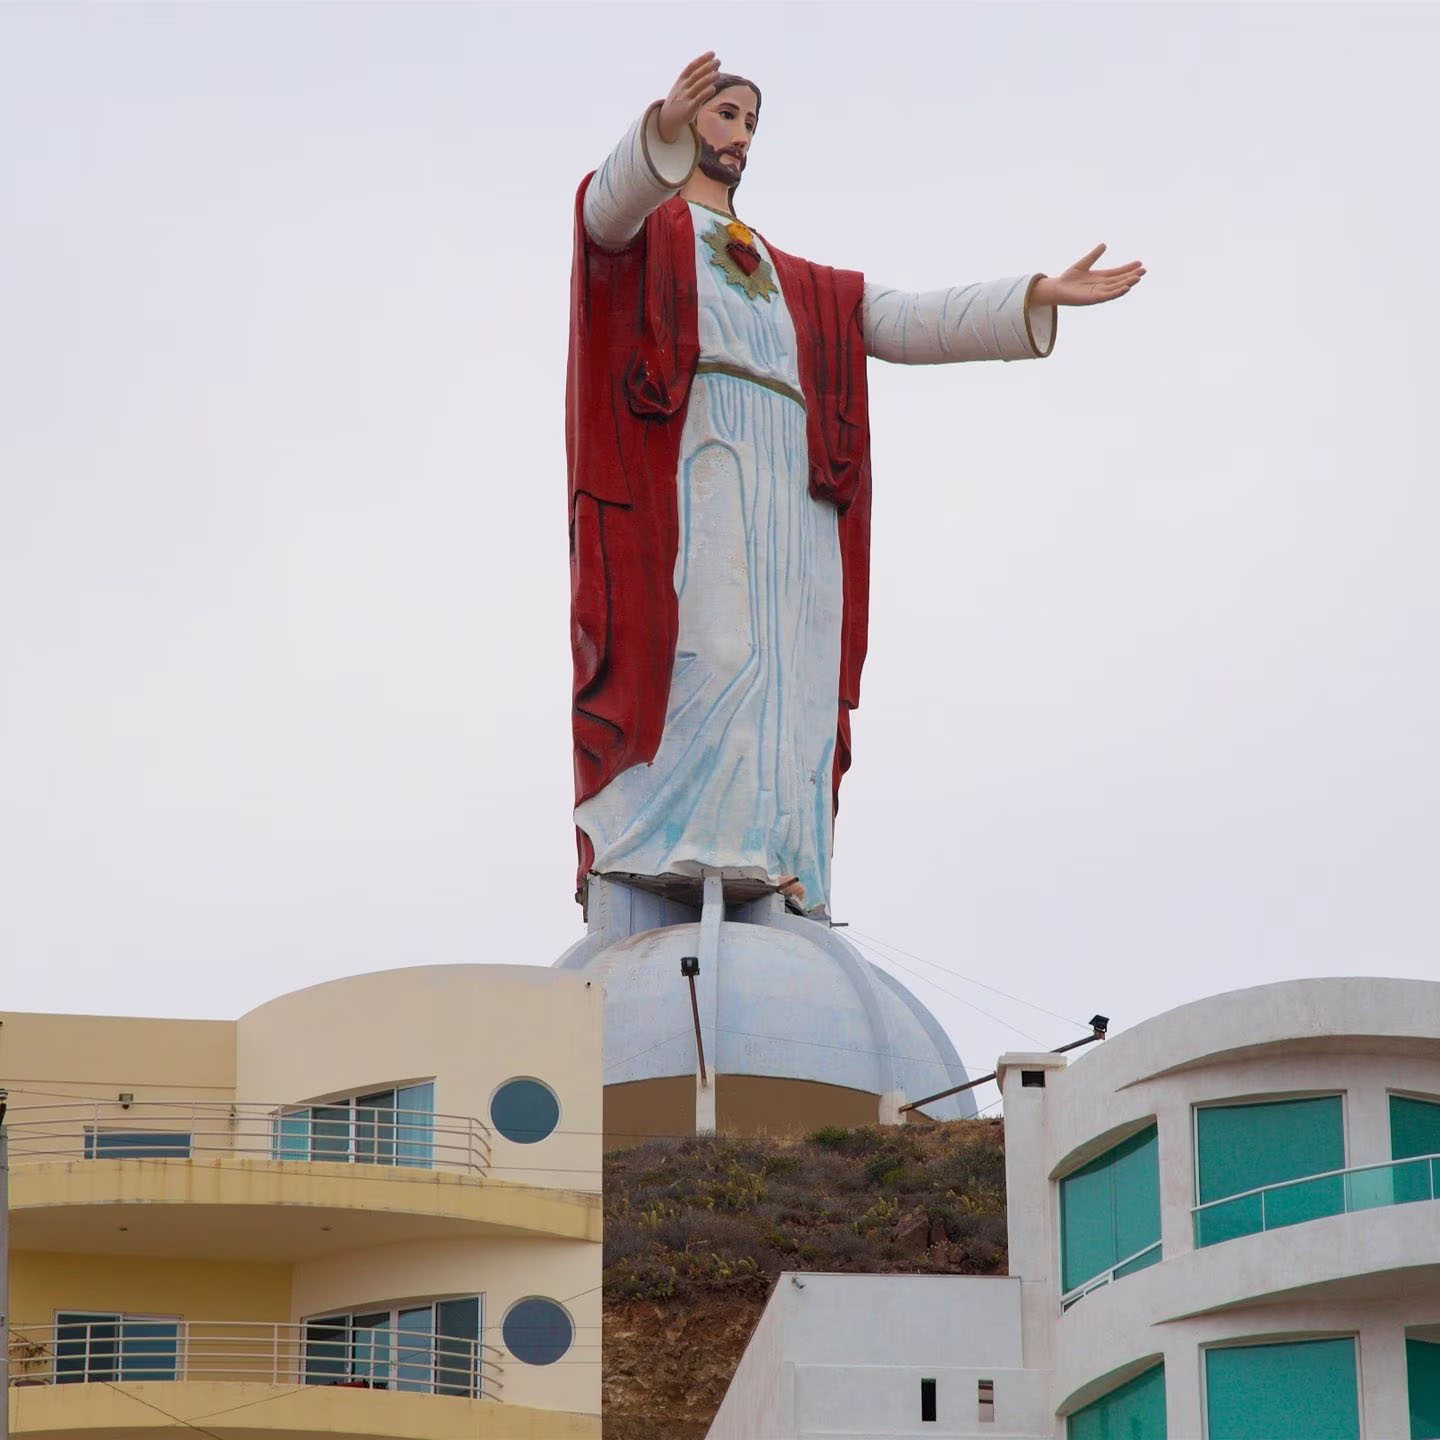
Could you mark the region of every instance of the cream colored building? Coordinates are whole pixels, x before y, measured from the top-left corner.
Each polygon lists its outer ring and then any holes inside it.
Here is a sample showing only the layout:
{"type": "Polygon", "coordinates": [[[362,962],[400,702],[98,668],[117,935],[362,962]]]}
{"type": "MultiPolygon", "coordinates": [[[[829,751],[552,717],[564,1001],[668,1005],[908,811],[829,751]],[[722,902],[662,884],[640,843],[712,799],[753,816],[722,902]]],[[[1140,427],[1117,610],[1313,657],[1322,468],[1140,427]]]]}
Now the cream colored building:
{"type": "Polygon", "coordinates": [[[11,1434],[65,1440],[104,1436],[250,1436],[522,1440],[600,1435],[602,999],[583,977],[535,966],[450,965],[387,971],[322,984],[273,1000],[231,1023],[29,1014],[0,1015],[0,1084],[8,1088],[11,1161],[11,1434]]]}

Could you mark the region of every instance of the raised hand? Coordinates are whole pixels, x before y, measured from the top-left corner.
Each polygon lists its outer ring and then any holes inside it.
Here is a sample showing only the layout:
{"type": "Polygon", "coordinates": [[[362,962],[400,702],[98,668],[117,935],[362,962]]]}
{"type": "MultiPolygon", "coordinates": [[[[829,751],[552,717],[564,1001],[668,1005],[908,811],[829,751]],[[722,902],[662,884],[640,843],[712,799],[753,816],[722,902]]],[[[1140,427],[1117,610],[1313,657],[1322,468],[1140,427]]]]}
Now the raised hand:
{"type": "Polygon", "coordinates": [[[1032,304],[1081,306],[1103,303],[1125,295],[1146,273],[1141,261],[1133,261],[1121,267],[1095,270],[1093,266],[1107,248],[1102,242],[1059,275],[1040,279],[1032,292],[1032,304]]]}
{"type": "Polygon", "coordinates": [[[660,138],[668,144],[675,141],[694,119],[703,105],[715,93],[714,78],[719,72],[719,62],[714,53],[708,51],[689,62],[681,72],[661,106],[657,122],[660,138]]]}

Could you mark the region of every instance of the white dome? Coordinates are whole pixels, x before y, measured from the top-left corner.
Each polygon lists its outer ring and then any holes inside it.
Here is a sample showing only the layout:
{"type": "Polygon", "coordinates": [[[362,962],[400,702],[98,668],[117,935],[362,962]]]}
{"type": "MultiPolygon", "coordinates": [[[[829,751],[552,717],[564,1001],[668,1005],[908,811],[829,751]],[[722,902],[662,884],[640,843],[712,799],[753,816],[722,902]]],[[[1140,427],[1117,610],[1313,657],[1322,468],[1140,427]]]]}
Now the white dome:
{"type": "MultiPolygon", "coordinates": [[[[806,1080],[878,1094],[899,1090],[909,1101],[965,1082],[968,1077],[950,1041],[933,1016],[905,987],[869,962],[834,930],[815,921],[788,918],[766,924],[722,922],[714,1004],[714,1053],[705,1057],[715,1073],[806,1080]]],[[[583,942],[558,963],[600,981],[605,991],[605,1085],[695,1073],[695,1040],[689,988],[680,971],[680,957],[700,953],[699,924],[685,923],[640,931],[601,948],[583,942]]],[[[973,1096],[968,1092],[925,1107],[925,1113],[940,1120],[975,1114],[973,1096]]]]}

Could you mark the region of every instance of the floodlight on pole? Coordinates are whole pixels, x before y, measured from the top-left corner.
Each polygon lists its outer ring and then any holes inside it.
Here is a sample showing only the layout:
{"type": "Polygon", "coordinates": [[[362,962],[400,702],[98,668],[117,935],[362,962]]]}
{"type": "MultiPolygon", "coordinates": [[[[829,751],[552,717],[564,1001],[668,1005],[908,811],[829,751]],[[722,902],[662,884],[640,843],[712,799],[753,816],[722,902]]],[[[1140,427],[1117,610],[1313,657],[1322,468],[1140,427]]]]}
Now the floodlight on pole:
{"type": "Polygon", "coordinates": [[[697,1055],[701,1085],[707,1086],[708,1082],[703,1049],[703,1040],[697,999],[696,981],[700,968],[698,956],[683,956],[681,960],[681,975],[688,980],[695,1033],[697,1055]]]}
{"type": "MultiPolygon", "coordinates": [[[[900,1115],[916,1109],[926,1104],[970,1090],[997,1078],[998,1072],[993,1071],[985,1075],[901,1106],[899,1110],[900,1115]]],[[[1052,1054],[1061,1054],[1106,1038],[1108,1031],[1109,1017],[1097,1014],[1090,1020],[1091,1034],[1046,1052],[1052,1054]]]]}

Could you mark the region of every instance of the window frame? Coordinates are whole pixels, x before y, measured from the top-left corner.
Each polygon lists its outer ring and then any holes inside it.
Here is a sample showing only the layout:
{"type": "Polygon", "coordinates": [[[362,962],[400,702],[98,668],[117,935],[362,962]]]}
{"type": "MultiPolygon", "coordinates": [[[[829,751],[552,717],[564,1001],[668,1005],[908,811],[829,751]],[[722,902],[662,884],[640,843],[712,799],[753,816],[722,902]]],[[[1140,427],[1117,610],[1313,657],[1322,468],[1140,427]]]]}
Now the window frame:
{"type": "Polygon", "coordinates": [[[1055,1206],[1055,1230],[1061,1312],[1066,1312],[1093,1290],[1127,1277],[1115,1273],[1154,1251],[1159,1251],[1157,1259],[1137,1268],[1146,1268],[1163,1260],[1163,1200],[1159,1184],[1159,1127],[1157,1115],[1150,1115],[1140,1123],[1130,1125],[1117,1132],[1097,1151],[1053,1179],[1055,1206]],[[1084,1170],[1152,1129],[1155,1133],[1157,1177],[1157,1223],[1160,1233],[1152,1244],[1133,1254],[1117,1258],[1116,1262],[1068,1288],[1064,1288],[1065,1264],[1064,1184],[1084,1170]]]}
{"type": "MultiPolygon", "coordinates": [[[[1416,1351],[1411,1347],[1431,1347],[1436,1353],[1435,1358],[1440,1362],[1440,1336],[1417,1332],[1421,1330],[1433,1331],[1435,1327],[1408,1327],[1405,1334],[1406,1372],[1406,1392],[1407,1406],[1410,1419],[1410,1430],[1407,1440],[1415,1440],[1415,1387],[1413,1381],[1413,1358],[1416,1351]]],[[[1430,1433],[1440,1434],[1439,1430],[1430,1433]]]]}
{"type": "Polygon", "coordinates": [[[1428,1158],[1419,1156],[1411,1157],[1397,1157],[1394,1153],[1394,1115],[1392,1102],[1397,1099],[1434,1107],[1440,1115],[1440,1095],[1390,1087],[1386,1091],[1386,1116],[1389,1129],[1388,1146],[1391,1163],[1400,1163],[1407,1159],[1428,1158]]]}
{"type": "MultiPolygon", "coordinates": [[[[298,1384],[318,1387],[355,1385],[368,1380],[368,1388],[451,1397],[458,1395],[458,1381],[441,1379],[436,1369],[441,1355],[437,1340],[465,1340],[471,1337],[452,1336],[438,1330],[440,1306],[474,1300],[476,1307],[476,1328],[470,1365],[470,1386],[460,1398],[490,1398],[485,1370],[485,1334],[486,1293],[470,1294],[442,1295],[348,1307],[345,1311],[325,1311],[301,1318],[299,1325],[301,1330],[298,1384]],[[388,1336],[386,1366],[389,1374],[383,1384],[375,1384],[372,1377],[356,1377],[355,1337],[357,1316],[367,1318],[384,1313],[389,1317],[387,1325],[367,1327],[388,1336]],[[430,1379],[428,1385],[401,1384],[398,1372],[401,1365],[408,1363],[398,1358],[404,1347],[402,1336],[428,1332],[430,1379]],[[309,1348],[311,1344],[345,1344],[344,1374],[336,1378],[311,1378],[309,1348]],[[431,1314],[431,1329],[427,1332],[404,1331],[399,1317],[427,1308],[431,1314]],[[311,1327],[331,1326],[338,1330],[344,1321],[345,1340],[310,1340],[311,1327]]],[[[365,1364],[373,1367],[377,1363],[372,1356],[365,1364]]]]}
{"type": "Polygon", "coordinates": [[[180,1380],[184,1374],[185,1318],[179,1315],[75,1309],[57,1309],[53,1311],[53,1352],[51,1358],[51,1384],[139,1383],[143,1380],[158,1383],[172,1383],[180,1380]],[[168,1377],[147,1376],[127,1377],[124,1372],[124,1356],[125,1326],[132,1323],[142,1325],[164,1324],[175,1326],[171,1373],[168,1377]],[[91,1335],[87,1333],[82,1371],[76,1378],[61,1380],[58,1366],[61,1359],[82,1358],[61,1355],[59,1346],[76,1342],[60,1338],[61,1326],[87,1326],[87,1332],[97,1323],[113,1323],[116,1327],[113,1360],[114,1374],[107,1376],[91,1376],[91,1335]]]}
{"type": "Polygon", "coordinates": [[[271,1159],[315,1163],[372,1164],[398,1168],[435,1169],[436,1132],[435,1076],[341,1092],[329,1098],[316,1098],[280,1107],[272,1113],[271,1159]],[[345,1151],[316,1151],[316,1125],[345,1125],[345,1151]],[[430,1106],[428,1110],[400,1109],[398,1102],[401,1091],[430,1086],[430,1106]],[[393,1117],[403,1114],[430,1117],[423,1138],[401,1138],[401,1131],[418,1131],[422,1127],[414,1120],[401,1122],[393,1117]],[[374,1118],[388,1107],[362,1104],[388,1094],[397,1102],[389,1107],[392,1118],[388,1123],[374,1118]],[[315,1110],[347,1110],[347,1119],[315,1118],[315,1110]],[[285,1121],[304,1121],[304,1135],[285,1135],[285,1121]],[[401,1145],[423,1146],[424,1157],[400,1157],[401,1145]],[[389,1158],[360,1153],[362,1144],[368,1144],[376,1152],[383,1144],[390,1147],[389,1158]],[[289,1152],[302,1138],[305,1154],[289,1152]],[[364,1109],[373,1112],[369,1120],[360,1120],[359,1115],[364,1109]],[[362,1141],[361,1129],[368,1126],[373,1133],[362,1141]],[[389,1138],[381,1141],[379,1131],[388,1126],[389,1138]]]}
{"type": "Polygon", "coordinates": [[[544,1079],[536,1075],[525,1073],[509,1076],[497,1084],[492,1091],[485,1105],[485,1121],[496,1136],[510,1144],[529,1146],[541,1143],[562,1132],[565,1116],[564,1106],[558,1090],[544,1079]],[[508,1086],[522,1082],[528,1082],[539,1086],[551,1096],[556,1108],[555,1125],[545,1134],[531,1140],[517,1140],[506,1134],[497,1122],[494,1113],[495,1100],[508,1086]]]}
{"type": "Polygon", "coordinates": [[[1196,1243],[1196,1217],[1203,1206],[1235,1199],[1286,1184],[1321,1178],[1329,1174],[1342,1175],[1350,1168],[1351,1150],[1349,1090],[1341,1088],[1323,1088],[1310,1090],[1286,1091],[1228,1097],[1191,1102],[1190,1129],[1192,1169],[1190,1238],[1193,1249],[1204,1249],[1227,1240],[1213,1241],[1203,1246],[1196,1243]],[[1199,1113],[1203,1110],[1245,1107],[1329,1098],[1339,1099],[1340,1105],[1341,1140],[1343,1165],[1336,1171],[1317,1172],[1313,1175],[1292,1177],[1291,1181],[1275,1182],[1203,1203],[1200,1198],[1201,1173],[1199,1137],[1199,1113]]]}
{"type": "Polygon", "coordinates": [[[1212,1351],[1288,1347],[1339,1340],[1351,1341],[1355,1384],[1357,1436],[1362,1440],[1366,1437],[1365,1413],[1360,1335],[1358,1329],[1297,1334],[1287,1333],[1278,1335],[1228,1339],[1200,1344],[1199,1349],[1200,1404],[1203,1440],[1212,1440],[1210,1416],[1209,1367],[1208,1356],[1212,1351]]]}
{"type": "Polygon", "coordinates": [[[577,1345],[580,1328],[569,1306],[553,1296],[531,1293],[517,1297],[508,1304],[497,1328],[505,1352],[517,1362],[530,1368],[544,1370],[555,1364],[561,1363],[577,1345]],[[538,1301],[552,1306],[564,1316],[570,1327],[570,1336],[565,1348],[553,1360],[539,1361],[527,1358],[514,1349],[505,1334],[505,1324],[513,1313],[522,1305],[538,1301]]]}
{"type": "Polygon", "coordinates": [[[1161,1384],[1161,1403],[1166,1415],[1165,1422],[1168,1432],[1168,1402],[1169,1398],[1165,1360],[1163,1354],[1146,1363],[1141,1363],[1141,1368],[1133,1370],[1101,1393],[1093,1396],[1083,1404],[1077,1406],[1063,1416],[1065,1440],[1071,1440],[1073,1422],[1075,1418],[1095,1406],[1105,1401],[1127,1387],[1158,1372],[1161,1384]]]}
{"type": "MultiPolygon", "coordinates": [[[[86,1124],[83,1135],[83,1159],[191,1159],[194,1154],[194,1131],[141,1130],[86,1124]],[[153,1153],[134,1153],[129,1146],[119,1146],[112,1150],[105,1150],[99,1143],[102,1137],[132,1136],[139,1140],[151,1140],[158,1136],[183,1138],[185,1148],[156,1146],[153,1153]]],[[[144,1150],[144,1145],[137,1144],[134,1150],[144,1150]]]]}

